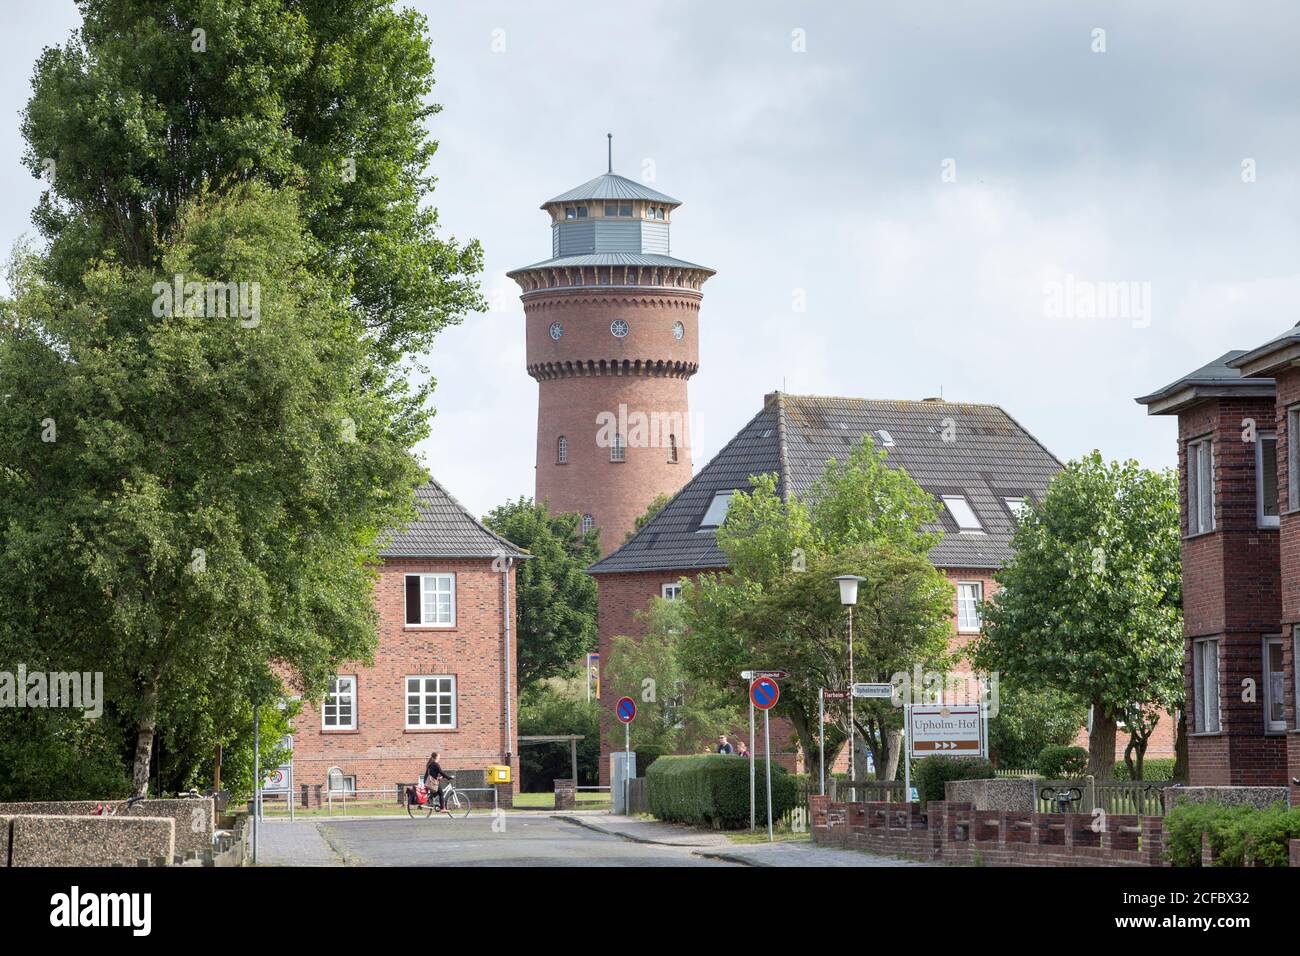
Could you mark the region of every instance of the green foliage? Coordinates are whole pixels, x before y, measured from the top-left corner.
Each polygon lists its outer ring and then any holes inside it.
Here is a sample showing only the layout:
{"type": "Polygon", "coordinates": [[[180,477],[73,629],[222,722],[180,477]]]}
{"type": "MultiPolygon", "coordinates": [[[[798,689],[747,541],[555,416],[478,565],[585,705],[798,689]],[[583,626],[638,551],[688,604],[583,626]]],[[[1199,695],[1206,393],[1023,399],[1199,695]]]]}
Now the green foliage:
{"type": "Polygon", "coordinates": [[[646,635],[640,639],[616,635],[606,666],[602,694],[610,702],[627,695],[637,702],[638,716],[631,726],[631,742],[638,755],[638,770],[643,772],[647,765],[640,755],[698,751],[709,746],[716,736],[742,724],[746,716],[741,693],[723,688],[706,677],[688,673],[683,662],[685,604],[654,597],[642,615],[646,623],[646,635]]]}
{"type": "Polygon", "coordinates": [[[595,581],[583,570],[599,558],[598,533],[594,530],[582,536],[579,514],[549,514],[547,506],[522,497],[492,510],[484,520],[486,526],[528,552],[531,557],[516,564],[516,598],[518,610],[518,681],[522,691],[547,678],[571,674],[585,655],[596,648],[597,591],[595,581]]]}
{"type": "MultiPolygon", "coordinates": [[[[749,825],[749,761],[730,755],[663,756],[657,759],[645,774],[649,810],[658,819],[695,824],[704,824],[720,829],[738,829],[749,825]]],[[[772,769],[772,815],[774,822],[795,806],[798,798],[796,781],[782,768],[774,765],[772,769]]],[[[767,793],[765,785],[760,783],[756,790],[756,817],[765,820],[767,811],[767,793]]]]}
{"type": "MultiPolygon", "coordinates": [[[[682,659],[689,674],[705,676],[743,699],[744,688],[738,672],[751,668],[787,670],[775,716],[788,717],[807,765],[816,773],[818,756],[816,719],[818,688],[844,686],[849,678],[846,618],[833,577],[844,573],[863,576],[855,618],[855,679],[882,682],[917,665],[936,669],[946,665],[953,589],[924,556],[938,538],[923,529],[937,517],[935,501],[903,472],[891,469],[868,437],[842,463],[832,460],[805,499],[782,496],[775,475],[751,475],[752,491],[734,494],[716,540],[728,559],[729,572],[704,576],[683,590],[687,628],[682,641],[682,659]]],[[[883,702],[863,701],[857,709],[857,729],[881,767],[887,763],[889,731],[901,728],[901,710],[883,702]]],[[[848,707],[839,701],[827,709],[827,761],[832,761],[848,736],[848,707]]]]}
{"type": "Polygon", "coordinates": [[[921,802],[945,800],[945,783],[951,780],[992,779],[996,774],[990,761],[981,758],[934,755],[917,760],[912,766],[912,779],[921,802]]]}
{"type": "Polygon", "coordinates": [[[1073,779],[1084,775],[1088,765],[1088,751],[1080,746],[1048,745],[1037,755],[1036,768],[1039,775],[1052,780],[1073,779]]]}
{"type": "Polygon", "coordinates": [[[1027,685],[1050,687],[1093,704],[1099,725],[1091,767],[1100,775],[1109,773],[1115,750],[1106,732],[1122,716],[1132,725],[1148,725],[1151,714],[1179,706],[1184,692],[1180,546],[1177,477],[1170,472],[1145,471],[1132,461],[1106,464],[1097,452],[1071,463],[1052,480],[1043,501],[1023,512],[1012,537],[1013,559],[995,576],[1001,589],[983,608],[984,631],[974,648],[974,665],[986,672],[997,671],[1027,685]],[[1141,714],[1130,710],[1137,701],[1141,714]]]}
{"type": "Polygon", "coordinates": [[[130,794],[131,776],[124,746],[126,736],[110,717],[87,721],[80,711],[53,709],[0,708],[0,801],[30,801],[56,798],[67,800],[121,798],[130,794]]]}
{"type": "Polygon", "coordinates": [[[1288,808],[1281,802],[1264,809],[1257,809],[1247,806],[1226,806],[1216,803],[1184,803],[1174,807],[1164,816],[1165,854],[1169,862],[1176,866],[1201,866],[1202,835],[1207,835],[1216,857],[1214,865],[1230,867],[1243,866],[1249,861],[1257,866],[1284,867],[1289,863],[1289,840],[1300,838],[1300,808],[1288,808]]]}
{"type": "Polygon", "coordinates": [[[1087,705],[1073,696],[1050,688],[1038,689],[1023,686],[1004,679],[1000,681],[997,713],[989,721],[991,753],[998,766],[1005,768],[1022,768],[1035,767],[1040,753],[1048,744],[1069,745],[1087,719],[1087,705]]]}
{"type": "MultiPolygon", "coordinates": [[[[518,726],[520,736],[585,735],[577,746],[579,785],[593,786],[598,784],[600,764],[600,706],[598,701],[573,696],[546,683],[540,683],[520,694],[518,726]]],[[[570,746],[566,743],[526,745],[520,748],[520,788],[526,792],[551,791],[553,779],[572,777],[570,746]]]]}
{"type": "Polygon", "coordinates": [[[638,532],[671,501],[671,496],[665,493],[660,493],[650,502],[643,513],[635,518],[632,529],[625,533],[623,543],[627,542],[638,532]]]}
{"type": "MultiPolygon", "coordinates": [[[[1170,757],[1168,758],[1147,758],[1144,762],[1143,779],[1149,781],[1167,781],[1176,779],[1174,773],[1176,758],[1170,757]]],[[[1127,766],[1122,763],[1116,763],[1114,770],[1114,780],[1131,780],[1131,774],[1127,766]]]]}

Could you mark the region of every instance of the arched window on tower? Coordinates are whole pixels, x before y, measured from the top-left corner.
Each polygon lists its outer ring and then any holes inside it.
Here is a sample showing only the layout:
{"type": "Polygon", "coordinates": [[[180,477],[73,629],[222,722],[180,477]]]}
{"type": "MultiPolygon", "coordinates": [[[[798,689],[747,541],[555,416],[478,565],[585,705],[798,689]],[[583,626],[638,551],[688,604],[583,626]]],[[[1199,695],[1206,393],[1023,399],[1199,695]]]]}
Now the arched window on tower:
{"type": "Polygon", "coordinates": [[[610,458],[611,462],[621,462],[625,461],[625,446],[623,436],[616,432],[611,447],[611,453],[610,458]]]}
{"type": "Polygon", "coordinates": [[[668,437],[668,463],[678,463],[678,450],[676,436],[671,433],[668,437]]]}
{"type": "Polygon", "coordinates": [[[567,464],[567,437],[561,435],[557,441],[556,460],[558,464],[567,464]]]}
{"type": "Polygon", "coordinates": [[[581,525],[582,534],[585,535],[592,531],[595,527],[595,521],[594,516],[588,513],[583,515],[581,525]]]}

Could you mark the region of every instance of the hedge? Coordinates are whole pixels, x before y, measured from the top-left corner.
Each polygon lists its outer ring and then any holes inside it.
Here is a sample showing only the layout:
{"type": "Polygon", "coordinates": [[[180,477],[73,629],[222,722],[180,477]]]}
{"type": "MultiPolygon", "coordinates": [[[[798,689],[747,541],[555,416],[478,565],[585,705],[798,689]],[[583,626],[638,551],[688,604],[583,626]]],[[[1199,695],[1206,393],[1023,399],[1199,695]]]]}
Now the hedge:
{"type": "Polygon", "coordinates": [[[1088,751],[1082,747],[1074,746],[1049,745],[1040,752],[1037,762],[1037,769],[1040,775],[1047,779],[1071,779],[1082,776],[1086,771],[1088,763],[1088,751]]]}
{"type": "Polygon", "coordinates": [[[1248,858],[1255,866],[1286,867],[1289,862],[1289,840],[1300,838],[1300,807],[1288,809],[1282,801],[1264,809],[1242,806],[1228,806],[1212,802],[1177,805],[1164,816],[1165,854],[1172,866],[1201,866],[1202,835],[1207,835],[1216,857],[1214,866],[1233,867],[1245,865],[1248,858]]]}
{"type": "Polygon", "coordinates": [[[981,758],[935,755],[920,759],[914,764],[912,772],[913,782],[918,792],[918,798],[922,802],[945,800],[945,783],[950,780],[985,779],[995,778],[994,768],[989,761],[981,758]]]}
{"type": "MultiPolygon", "coordinates": [[[[1149,781],[1165,781],[1172,780],[1175,758],[1169,757],[1167,758],[1149,758],[1144,761],[1143,768],[1143,779],[1149,781]]],[[[1121,760],[1114,765],[1113,777],[1117,780],[1126,780],[1130,779],[1127,765],[1121,760]]]]}
{"type": "MultiPolygon", "coordinates": [[[[749,825],[749,761],[730,755],[708,755],[662,756],[655,760],[645,774],[649,811],[661,820],[707,825],[721,829],[738,829],[749,825]]],[[[798,784],[782,767],[772,765],[772,815],[774,821],[794,807],[798,800],[798,784]]],[[[764,765],[759,764],[756,784],[756,812],[758,819],[765,820],[767,809],[764,765]]]]}

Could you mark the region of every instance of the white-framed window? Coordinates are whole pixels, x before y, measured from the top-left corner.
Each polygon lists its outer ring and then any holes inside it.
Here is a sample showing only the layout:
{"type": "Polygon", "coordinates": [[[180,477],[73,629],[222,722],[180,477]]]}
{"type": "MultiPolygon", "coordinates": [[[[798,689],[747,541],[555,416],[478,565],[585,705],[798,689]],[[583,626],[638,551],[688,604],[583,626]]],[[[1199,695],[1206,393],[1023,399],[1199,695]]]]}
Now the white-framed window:
{"type": "Polygon", "coordinates": [[[1271,732],[1282,732],[1286,731],[1285,712],[1285,673],[1283,659],[1283,639],[1281,635],[1270,635],[1263,639],[1264,684],[1265,730],[1271,732]]]}
{"type": "Polygon", "coordinates": [[[626,459],[626,449],[624,439],[621,434],[616,432],[613,437],[613,441],[610,448],[610,462],[624,462],[626,459]]]}
{"type": "MultiPolygon", "coordinates": [[[[622,319],[616,319],[611,322],[610,329],[612,335],[617,338],[623,338],[627,336],[630,327],[627,321],[622,319]]],[[[607,272],[603,281],[608,283],[607,272]]]]}
{"type": "Polygon", "coordinates": [[[1214,530],[1214,474],[1212,441],[1208,438],[1190,441],[1186,444],[1188,535],[1194,535],[1214,530]]]}
{"type": "Polygon", "coordinates": [[[1012,517],[1017,522],[1019,522],[1026,507],[1026,499],[1023,497],[1004,497],[1003,501],[1012,517]]]}
{"type": "Polygon", "coordinates": [[[456,621],[455,573],[429,573],[425,574],[406,574],[405,579],[406,610],[405,621],[408,626],[439,627],[455,627],[456,621]]]}
{"type": "Polygon", "coordinates": [[[594,516],[588,513],[582,516],[581,527],[582,534],[585,535],[591,532],[595,528],[596,524],[594,516]]]}
{"type": "Polygon", "coordinates": [[[1193,641],[1194,732],[1201,733],[1217,732],[1221,730],[1220,713],[1218,639],[1213,637],[1193,641]]]}
{"type": "Polygon", "coordinates": [[[941,497],[944,505],[962,532],[982,532],[982,526],[966,498],[959,495],[946,495],[941,497]]]}
{"type": "Polygon", "coordinates": [[[982,625],[978,605],[983,599],[983,587],[982,582],[958,582],[957,590],[958,630],[964,632],[979,631],[982,625]]]}
{"type": "Polygon", "coordinates": [[[557,443],[556,459],[558,464],[567,464],[567,436],[559,436],[557,443]]]}
{"type": "Polygon", "coordinates": [[[452,675],[415,675],[405,677],[406,717],[406,728],[413,729],[432,727],[447,728],[456,728],[456,678],[452,675]]]}
{"type": "Polygon", "coordinates": [[[661,597],[666,600],[675,600],[680,596],[682,588],[679,580],[675,582],[661,584],[661,597]]]}
{"type": "Polygon", "coordinates": [[[1259,432],[1255,444],[1256,492],[1257,508],[1257,520],[1259,527],[1276,527],[1280,526],[1277,463],[1277,437],[1275,432],[1259,432]]]}
{"type": "Polygon", "coordinates": [[[724,522],[729,508],[729,504],[734,491],[729,490],[716,492],[701,522],[700,529],[707,529],[716,528],[724,522]]]}
{"type": "Polygon", "coordinates": [[[355,675],[339,675],[331,680],[323,704],[321,713],[322,721],[322,730],[351,730],[357,728],[357,679],[355,675]]]}

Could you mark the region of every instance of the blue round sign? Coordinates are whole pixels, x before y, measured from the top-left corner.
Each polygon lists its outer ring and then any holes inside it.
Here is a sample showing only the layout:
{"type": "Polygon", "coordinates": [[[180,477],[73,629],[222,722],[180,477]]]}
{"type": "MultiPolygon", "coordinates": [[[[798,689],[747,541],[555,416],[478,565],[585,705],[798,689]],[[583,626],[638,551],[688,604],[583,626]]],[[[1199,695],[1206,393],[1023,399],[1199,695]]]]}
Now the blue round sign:
{"type": "Polygon", "coordinates": [[[774,706],[779,698],[779,687],[773,678],[763,677],[752,682],[750,689],[750,696],[753,703],[759,710],[767,710],[774,706]]]}
{"type": "Polygon", "coordinates": [[[616,703],[616,714],[619,720],[624,723],[630,723],[634,718],[636,714],[636,706],[634,701],[628,697],[623,697],[616,703]]]}

